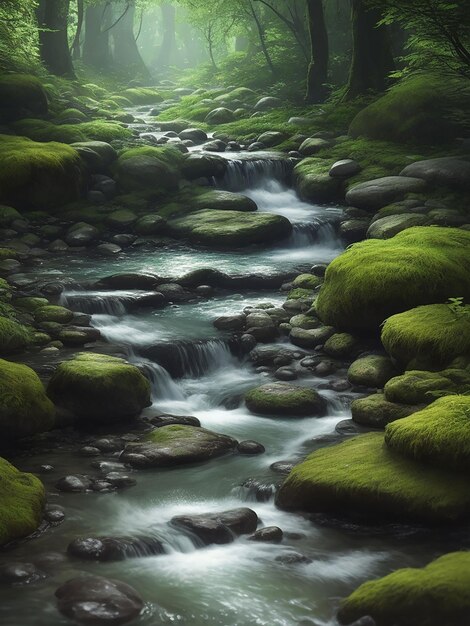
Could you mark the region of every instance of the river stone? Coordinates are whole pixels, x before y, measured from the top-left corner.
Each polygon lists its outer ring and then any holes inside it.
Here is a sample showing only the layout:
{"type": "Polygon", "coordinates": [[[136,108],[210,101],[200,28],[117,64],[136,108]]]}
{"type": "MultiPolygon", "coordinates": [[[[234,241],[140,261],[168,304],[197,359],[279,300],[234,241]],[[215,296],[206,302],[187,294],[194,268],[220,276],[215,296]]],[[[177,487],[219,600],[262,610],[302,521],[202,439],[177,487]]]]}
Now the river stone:
{"type": "Polygon", "coordinates": [[[76,247],[86,246],[92,242],[98,237],[99,233],[97,228],[84,222],[79,222],[70,227],[65,237],[65,241],[69,246],[76,247]]]}
{"type": "Polygon", "coordinates": [[[216,319],[212,324],[219,330],[227,330],[234,331],[241,330],[245,328],[246,316],[243,314],[237,314],[239,315],[222,316],[216,319]]]}
{"type": "Polygon", "coordinates": [[[254,533],[258,524],[258,518],[256,513],[252,510],[248,508],[241,508],[217,513],[211,513],[195,515],[185,515],[173,517],[170,523],[176,527],[182,529],[197,537],[201,541],[203,545],[219,544],[225,544],[233,542],[235,537],[240,535],[254,533]]]}
{"type": "Polygon", "coordinates": [[[160,189],[168,191],[173,191],[177,190],[179,182],[179,178],[175,168],[165,162],[163,158],[156,156],[141,154],[137,154],[126,158],[121,157],[117,162],[116,173],[119,189],[125,193],[130,193],[147,189],[160,189]]]}
{"type": "Polygon", "coordinates": [[[197,209],[233,210],[234,211],[253,212],[257,210],[257,204],[250,198],[241,194],[227,191],[211,190],[200,195],[195,198],[195,205],[197,209]]]}
{"type": "Polygon", "coordinates": [[[275,146],[281,143],[284,139],[283,133],[274,131],[267,131],[262,134],[258,137],[257,141],[262,143],[268,148],[275,146]]]}
{"type": "Polygon", "coordinates": [[[370,225],[370,219],[357,218],[359,219],[349,219],[340,223],[339,232],[342,238],[349,244],[361,241],[367,237],[367,233],[370,225]]]}
{"type": "Polygon", "coordinates": [[[250,359],[254,364],[255,366],[274,365],[274,363],[279,364],[281,359],[284,365],[288,365],[294,360],[300,359],[307,354],[301,350],[297,350],[294,348],[285,347],[278,345],[271,345],[267,346],[259,346],[250,352],[250,359]]]}
{"type": "Polygon", "coordinates": [[[198,154],[192,153],[186,156],[181,169],[184,177],[190,180],[207,177],[208,178],[216,177],[218,178],[223,177],[227,169],[227,163],[225,159],[216,155],[198,154]]]}
{"type": "Polygon", "coordinates": [[[207,140],[208,136],[207,136],[206,132],[201,129],[197,128],[188,128],[179,133],[179,138],[182,140],[190,140],[195,144],[199,144],[207,140]]]}
{"type": "Polygon", "coordinates": [[[279,527],[273,526],[265,527],[258,530],[252,535],[248,539],[252,541],[278,543],[282,541],[283,537],[283,531],[279,527]]]}
{"type": "Polygon", "coordinates": [[[426,182],[420,178],[401,176],[389,176],[361,183],[352,187],[346,194],[346,202],[355,207],[370,211],[374,211],[394,202],[403,200],[408,193],[419,193],[425,191],[427,187],[426,182]]]}
{"type": "Polygon", "coordinates": [[[419,161],[411,164],[404,168],[400,174],[402,176],[420,178],[435,186],[445,186],[460,189],[466,191],[470,190],[470,162],[454,157],[443,157],[419,161]]]}
{"type": "Polygon", "coordinates": [[[107,257],[112,257],[118,255],[122,251],[121,247],[116,244],[112,243],[104,243],[96,246],[96,252],[102,256],[107,257]]]}
{"type": "Polygon", "coordinates": [[[213,152],[225,152],[227,145],[225,142],[220,139],[214,139],[214,140],[207,142],[204,144],[202,149],[206,151],[213,152]]]}
{"type": "Polygon", "coordinates": [[[237,447],[237,451],[241,454],[246,455],[254,455],[261,454],[265,452],[265,448],[262,444],[252,440],[247,440],[239,443],[237,447]]]}
{"type": "Polygon", "coordinates": [[[124,273],[122,274],[114,274],[103,278],[93,285],[93,287],[98,289],[103,288],[114,290],[154,290],[161,281],[159,277],[153,274],[143,273],[124,273]]]}
{"type": "Polygon", "coordinates": [[[323,344],[326,341],[334,334],[334,328],[330,326],[321,326],[323,327],[313,329],[293,328],[290,333],[289,336],[291,343],[302,348],[311,349],[323,344]]]}
{"type": "Polygon", "coordinates": [[[12,584],[17,585],[33,583],[45,577],[45,573],[40,570],[35,564],[27,562],[12,562],[6,563],[0,566],[0,583],[12,584]]]}
{"type": "Polygon", "coordinates": [[[57,489],[62,492],[73,493],[77,493],[84,492],[92,488],[92,480],[88,476],[80,475],[69,475],[59,479],[59,480],[56,484],[57,489]]]}
{"type": "Polygon", "coordinates": [[[347,376],[350,384],[367,387],[383,388],[386,382],[399,373],[389,357],[378,355],[367,355],[356,360],[352,363],[348,370],[347,376]]]}
{"type": "Polygon", "coordinates": [[[347,178],[355,175],[359,173],[362,169],[360,165],[357,161],[350,159],[346,159],[337,161],[333,164],[329,171],[329,175],[332,177],[347,178]]]}
{"type": "Polygon", "coordinates": [[[308,138],[299,146],[299,151],[302,155],[307,157],[315,155],[318,152],[323,149],[331,146],[331,142],[321,138],[308,138]]]}
{"type": "Polygon", "coordinates": [[[319,416],[324,414],[326,407],[326,401],[314,390],[281,382],[266,384],[251,390],[245,395],[245,400],[248,410],[255,414],[273,416],[297,417],[310,416],[319,416]]]}
{"type": "Polygon", "coordinates": [[[121,455],[120,460],[134,467],[141,468],[166,467],[206,461],[235,450],[237,443],[233,438],[198,427],[183,425],[168,425],[154,430],[138,442],[128,444],[121,455]]]}
{"type": "Polygon", "coordinates": [[[120,561],[128,558],[152,556],[164,553],[163,547],[160,541],[153,537],[80,537],[73,540],[68,546],[67,551],[69,555],[84,560],[107,561],[120,561]]]}
{"type": "Polygon", "coordinates": [[[59,587],[55,593],[57,599],[59,611],[67,617],[81,624],[103,624],[118,625],[126,623],[138,617],[144,607],[144,603],[138,592],[130,586],[123,582],[98,576],[84,575],[70,580],[59,587]]]}
{"type": "Polygon", "coordinates": [[[420,410],[422,406],[400,404],[387,401],[385,397],[382,393],[377,393],[367,397],[354,400],[351,404],[351,408],[352,418],[355,423],[372,428],[379,428],[383,429],[387,424],[399,419],[404,418],[420,410]]]}
{"type": "Polygon", "coordinates": [[[232,110],[224,107],[220,107],[215,109],[214,109],[208,113],[204,121],[210,125],[214,125],[223,124],[235,121],[236,118],[232,110]]]}
{"type": "Polygon", "coordinates": [[[261,98],[254,106],[255,111],[266,111],[275,108],[279,108],[283,106],[284,102],[280,98],[269,96],[261,98]]]}
{"type": "Polygon", "coordinates": [[[378,219],[371,224],[367,231],[367,238],[384,239],[388,239],[400,232],[408,228],[416,226],[422,226],[429,225],[431,221],[428,216],[419,214],[403,214],[399,215],[391,215],[378,219]]]}

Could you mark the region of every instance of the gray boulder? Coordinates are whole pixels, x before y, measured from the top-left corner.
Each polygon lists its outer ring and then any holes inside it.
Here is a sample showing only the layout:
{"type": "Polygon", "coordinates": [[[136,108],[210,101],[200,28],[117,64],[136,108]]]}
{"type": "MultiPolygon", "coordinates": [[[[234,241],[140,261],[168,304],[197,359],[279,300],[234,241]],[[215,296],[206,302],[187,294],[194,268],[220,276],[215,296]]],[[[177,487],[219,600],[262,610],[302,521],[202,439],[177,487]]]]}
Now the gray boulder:
{"type": "Polygon", "coordinates": [[[430,220],[426,215],[416,214],[403,214],[399,215],[392,215],[378,219],[371,224],[367,231],[367,238],[387,239],[408,228],[416,226],[424,226],[430,224],[430,220]]]}
{"type": "Polygon", "coordinates": [[[369,181],[356,185],[349,190],[346,195],[346,202],[351,205],[369,211],[374,211],[394,202],[403,200],[408,193],[419,193],[425,191],[427,187],[427,183],[420,178],[401,176],[390,176],[369,181]]]}
{"type": "Polygon", "coordinates": [[[404,168],[400,174],[401,176],[419,178],[433,185],[455,188],[467,191],[470,190],[470,161],[463,160],[456,157],[443,157],[432,159],[419,161],[411,164],[404,168]]]}

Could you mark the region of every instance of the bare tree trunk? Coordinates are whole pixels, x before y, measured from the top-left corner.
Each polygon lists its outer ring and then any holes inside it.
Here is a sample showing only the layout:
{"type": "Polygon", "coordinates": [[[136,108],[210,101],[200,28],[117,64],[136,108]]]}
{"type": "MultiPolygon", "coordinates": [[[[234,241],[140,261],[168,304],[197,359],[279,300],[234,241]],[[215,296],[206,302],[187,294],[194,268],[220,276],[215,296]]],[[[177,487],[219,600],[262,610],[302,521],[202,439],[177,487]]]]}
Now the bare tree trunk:
{"type": "Polygon", "coordinates": [[[314,103],[323,102],[327,95],[327,87],[329,55],[329,48],[328,35],[324,17],[323,4],[322,0],[307,0],[307,14],[311,48],[311,60],[308,68],[307,83],[307,90],[305,99],[307,103],[314,103]]]}
{"type": "Polygon", "coordinates": [[[83,59],[85,63],[97,69],[108,69],[111,65],[111,58],[109,42],[109,32],[107,29],[111,15],[110,10],[105,2],[99,4],[87,6],[85,16],[85,38],[83,48],[83,59]]]}
{"type": "Polygon", "coordinates": [[[267,64],[272,74],[275,75],[276,73],[273,63],[266,44],[266,40],[265,35],[264,28],[255,10],[251,0],[249,0],[249,6],[250,12],[255,22],[261,46],[261,48],[267,64]]]}
{"type": "Polygon", "coordinates": [[[174,6],[164,1],[161,6],[163,33],[163,40],[158,55],[157,62],[159,68],[166,68],[170,66],[176,49],[176,10],[174,6]]]}
{"type": "Polygon", "coordinates": [[[83,25],[84,17],[84,0],[77,0],[77,24],[75,36],[71,48],[72,60],[80,59],[81,55],[81,50],[80,39],[83,25]]]}
{"type": "Polygon", "coordinates": [[[75,77],[68,41],[67,31],[70,0],[45,0],[39,10],[39,35],[41,59],[49,71],[58,76],[75,77]]]}
{"type": "Polygon", "coordinates": [[[110,31],[114,42],[114,61],[117,66],[137,73],[142,77],[149,78],[149,71],[142,59],[136,43],[134,31],[135,5],[135,0],[129,0],[126,2],[120,2],[117,6],[115,14],[115,22],[110,31]]]}

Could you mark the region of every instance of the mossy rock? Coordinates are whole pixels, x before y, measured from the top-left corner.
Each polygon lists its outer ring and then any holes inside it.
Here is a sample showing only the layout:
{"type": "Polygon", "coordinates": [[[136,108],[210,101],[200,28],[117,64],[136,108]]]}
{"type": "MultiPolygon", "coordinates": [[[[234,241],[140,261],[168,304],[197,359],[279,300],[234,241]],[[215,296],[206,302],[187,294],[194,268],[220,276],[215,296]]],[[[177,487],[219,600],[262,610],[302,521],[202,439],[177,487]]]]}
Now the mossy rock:
{"type": "Polygon", "coordinates": [[[139,218],[135,224],[133,230],[136,234],[144,236],[149,236],[162,234],[165,230],[166,222],[161,216],[153,214],[148,214],[150,215],[145,215],[139,218]]]}
{"type": "Polygon", "coordinates": [[[217,248],[224,248],[234,246],[243,247],[255,244],[267,244],[287,237],[292,230],[292,226],[288,219],[282,216],[268,213],[244,213],[239,211],[225,210],[200,210],[169,221],[168,225],[171,234],[178,238],[186,238],[193,242],[217,248]]]}
{"type": "Polygon", "coordinates": [[[38,78],[34,76],[23,74],[7,74],[0,77],[0,123],[11,122],[32,113],[40,115],[44,115],[48,113],[48,101],[46,91],[38,78]]]}
{"type": "Polygon", "coordinates": [[[47,397],[40,379],[32,369],[24,365],[7,361],[0,359],[0,438],[3,442],[13,440],[49,430],[54,426],[55,416],[54,405],[47,397]]]}
{"type": "Polygon", "coordinates": [[[319,416],[325,414],[326,402],[315,390],[280,382],[275,383],[269,383],[253,389],[248,392],[245,396],[246,405],[249,411],[255,414],[269,416],[299,417],[310,416],[319,416]]]}
{"type": "Polygon", "coordinates": [[[351,359],[358,353],[360,346],[358,339],[349,333],[335,333],[326,340],[323,349],[325,353],[332,357],[340,359],[351,359]]]}
{"type": "Polygon", "coordinates": [[[252,212],[257,210],[257,204],[250,198],[241,194],[226,191],[212,190],[198,195],[195,200],[195,208],[200,209],[231,210],[245,212],[252,212]]]}
{"type": "Polygon", "coordinates": [[[51,305],[43,306],[36,309],[34,313],[35,321],[39,323],[46,322],[55,322],[61,324],[66,324],[70,322],[73,318],[73,312],[66,308],[61,306],[51,305]]]}
{"type": "Polygon", "coordinates": [[[157,90],[150,88],[138,87],[130,88],[123,91],[117,96],[111,96],[115,101],[117,97],[123,97],[127,100],[134,104],[139,104],[143,105],[148,104],[155,104],[159,103],[163,101],[163,97],[157,90]]]}
{"type": "Polygon", "coordinates": [[[293,174],[294,186],[302,198],[312,202],[332,202],[341,198],[343,190],[343,184],[341,180],[330,176],[329,173],[332,163],[328,160],[320,158],[305,158],[295,166],[293,174]]]}
{"type": "Polygon", "coordinates": [[[415,404],[428,404],[440,396],[455,394],[461,394],[470,392],[470,371],[466,369],[451,368],[438,372],[433,372],[418,370],[411,370],[389,380],[384,387],[384,392],[385,396],[388,401],[414,405],[415,404]]]}
{"type": "Polygon", "coordinates": [[[314,290],[314,289],[322,284],[322,278],[316,276],[312,274],[301,274],[295,278],[292,284],[294,288],[301,288],[310,290],[314,290]]]}
{"type": "Polygon", "coordinates": [[[15,123],[14,128],[18,134],[38,142],[60,142],[66,144],[91,141],[109,142],[115,140],[124,140],[132,137],[132,132],[118,123],[105,120],[98,120],[73,124],[54,124],[44,120],[30,119],[26,119],[15,123]]]}
{"type": "Polygon", "coordinates": [[[65,204],[76,199],[80,196],[82,188],[82,166],[79,156],[76,151],[66,145],[58,143],[38,143],[25,138],[6,135],[0,135],[0,200],[20,208],[42,209],[46,206],[52,208],[65,204]]]}
{"type": "Polygon", "coordinates": [[[125,193],[147,189],[173,191],[177,191],[180,175],[180,168],[184,161],[183,154],[173,147],[156,148],[152,147],[143,147],[126,150],[122,153],[114,166],[116,177],[120,190],[125,193]]]}
{"type": "Polygon", "coordinates": [[[470,305],[453,307],[447,304],[437,304],[418,307],[391,317],[386,320],[382,330],[381,339],[386,350],[394,359],[406,365],[414,359],[423,364],[427,363],[432,368],[446,366],[454,359],[461,355],[470,354],[470,305]]]}
{"type": "Polygon", "coordinates": [[[392,449],[405,456],[430,465],[460,472],[470,472],[470,396],[449,396],[438,399],[429,406],[411,416],[397,421],[386,427],[385,442],[392,449]]]}
{"type": "Polygon", "coordinates": [[[18,219],[22,219],[22,215],[14,208],[8,206],[0,205],[0,227],[4,227],[10,225],[14,221],[18,219]]]}
{"type": "Polygon", "coordinates": [[[60,122],[70,120],[82,121],[86,121],[90,118],[80,110],[75,108],[67,108],[62,111],[55,117],[55,121],[60,122]]]}
{"type": "Polygon", "coordinates": [[[0,261],[2,261],[8,259],[16,259],[18,256],[18,252],[9,248],[0,247],[0,261]]]}
{"type": "Polygon", "coordinates": [[[388,317],[419,305],[441,303],[458,294],[466,299],[470,299],[470,233],[459,229],[435,227],[415,227],[402,232],[388,240],[369,240],[355,244],[329,264],[316,304],[318,314],[324,322],[346,331],[372,332],[388,317]]]}
{"type": "Polygon", "coordinates": [[[184,425],[168,425],[156,429],[147,435],[140,442],[128,444],[121,456],[121,460],[135,467],[143,468],[162,467],[168,467],[205,461],[218,457],[234,450],[237,444],[236,439],[199,427],[184,425]]]}
{"type": "Polygon", "coordinates": [[[315,296],[315,292],[311,289],[303,288],[298,287],[290,290],[287,296],[287,300],[304,300],[312,302],[315,296]]]}
{"type": "Polygon", "coordinates": [[[363,426],[378,429],[383,429],[390,423],[408,416],[420,410],[421,406],[400,404],[391,402],[386,399],[383,393],[376,393],[367,397],[354,400],[351,404],[351,412],[353,421],[363,426]]]}
{"type": "Polygon", "coordinates": [[[289,321],[290,325],[294,328],[300,328],[306,330],[314,329],[319,327],[322,323],[316,317],[305,314],[299,314],[292,317],[289,321]]]}
{"type": "Polygon", "coordinates": [[[28,296],[29,297],[23,297],[15,298],[13,302],[14,306],[23,310],[29,313],[34,313],[39,309],[49,305],[49,301],[45,298],[28,296]]]}
{"type": "Polygon", "coordinates": [[[0,316],[0,355],[6,355],[11,354],[27,347],[31,339],[31,335],[29,329],[25,326],[17,322],[13,319],[9,319],[6,317],[0,316]]]}
{"type": "Polygon", "coordinates": [[[4,459],[0,457],[0,547],[14,540],[28,536],[36,530],[41,523],[46,500],[44,487],[40,480],[31,474],[21,472],[4,459]]]}
{"type": "Polygon", "coordinates": [[[467,477],[433,468],[404,457],[386,447],[382,433],[367,433],[340,444],[318,450],[312,454],[303,462],[295,466],[278,492],[276,502],[280,508],[310,512],[340,513],[346,516],[364,517],[368,520],[375,519],[398,520],[402,522],[420,522],[428,524],[462,522],[470,517],[470,496],[467,477]]]}
{"type": "Polygon", "coordinates": [[[351,384],[355,385],[368,387],[383,388],[388,381],[399,373],[389,357],[378,355],[367,355],[355,360],[348,369],[348,379],[351,384]]]}
{"type": "Polygon", "coordinates": [[[80,353],[71,360],[60,364],[54,373],[48,385],[48,395],[60,406],[71,412],[79,421],[90,424],[111,423],[136,417],[145,407],[150,405],[150,384],[137,367],[117,358],[91,353],[80,353]]]}
{"type": "Polygon", "coordinates": [[[366,615],[371,617],[378,626],[462,626],[470,621],[470,597],[468,590],[470,583],[470,552],[455,552],[444,555],[423,568],[410,568],[400,569],[382,578],[364,583],[340,604],[338,618],[341,624],[349,624],[366,615]]]}
{"type": "Polygon", "coordinates": [[[137,219],[136,214],[131,211],[127,209],[119,209],[107,215],[106,220],[107,225],[113,230],[120,231],[126,231],[130,229],[137,219]]]}
{"type": "Polygon", "coordinates": [[[363,136],[378,140],[388,140],[400,143],[418,143],[434,145],[439,142],[447,142],[459,132],[458,126],[452,117],[451,108],[465,106],[463,97],[463,102],[459,102],[454,95],[456,92],[450,84],[444,84],[440,78],[424,75],[418,75],[398,83],[383,96],[359,112],[350,125],[349,133],[353,138],[363,136]]]}

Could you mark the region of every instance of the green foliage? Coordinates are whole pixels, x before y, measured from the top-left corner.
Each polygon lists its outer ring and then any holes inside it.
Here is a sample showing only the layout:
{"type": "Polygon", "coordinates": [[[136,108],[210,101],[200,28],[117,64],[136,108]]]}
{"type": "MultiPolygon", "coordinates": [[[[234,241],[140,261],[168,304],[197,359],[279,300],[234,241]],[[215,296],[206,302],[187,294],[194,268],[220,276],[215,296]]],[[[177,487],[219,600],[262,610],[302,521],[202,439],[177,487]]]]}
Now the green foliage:
{"type": "Polygon", "coordinates": [[[61,142],[67,144],[92,140],[108,142],[115,140],[129,139],[132,135],[131,131],[116,122],[99,120],[74,124],[63,124],[57,125],[43,120],[25,119],[14,124],[15,131],[19,134],[39,142],[61,142]]]}
{"type": "Polygon", "coordinates": [[[353,245],[329,265],[317,302],[317,312],[324,322],[343,330],[369,332],[393,314],[424,304],[444,303],[449,297],[459,294],[470,299],[470,258],[468,254],[470,243],[470,233],[459,229],[436,227],[415,227],[406,230],[387,240],[369,240],[353,245]]]}
{"type": "Polygon", "coordinates": [[[29,113],[41,115],[47,114],[48,110],[48,101],[46,92],[40,80],[34,76],[27,74],[7,74],[0,77],[0,122],[8,122],[23,117],[29,113]]]}
{"type": "MultiPolygon", "coordinates": [[[[158,91],[150,88],[136,87],[138,88],[130,88],[123,91],[116,97],[123,97],[128,100],[132,103],[136,105],[141,104],[141,105],[148,104],[156,104],[162,102],[163,98],[158,91]]],[[[116,99],[114,95],[112,95],[112,99],[116,99]]]]}
{"type": "Polygon", "coordinates": [[[470,471],[470,396],[461,396],[449,396],[438,399],[429,406],[409,417],[395,421],[387,426],[385,434],[385,442],[392,449],[407,457],[436,466],[457,471],[470,471]]]}
{"type": "Polygon", "coordinates": [[[391,626],[398,624],[405,626],[461,626],[470,620],[470,597],[468,593],[470,582],[470,552],[454,552],[443,556],[421,569],[410,568],[400,569],[383,578],[364,583],[341,603],[338,615],[340,623],[349,624],[365,615],[371,616],[378,626],[391,626]]]}
{"type": "Polygon", "coordinates": [[[33,0],[3,0],[0,4],[0,72],[9,71],[30,72],[35,69],[39,69],[37,27],[37,19],[35,13],[37,2],[33,0]]]}
{"type": "Polygon", "coordinates": [[[4,459],[0,457],[0,546],[5,544],[15,539],[19,539],[28,535],[35,531],[41,522],[46,499],[44,487],[39,479],[31,474],[22,473],[4,459]]]}
{"type": "Polygon", "coordinates": [[[281,508],[302,510],[311,512],[332,511],[348,515],[365,515],[367,520],[376,518],[395,519],[402,521],[419,521],[427,523],[453,522],[467,519],[470,514],[470,500],[467,478],[422,464],[397,454],[384,446],[384,436],[380,433],[370,433],[353,438],[340,444],[318,450],[293,469],[279,490],[276,502],[281,508]]]}

